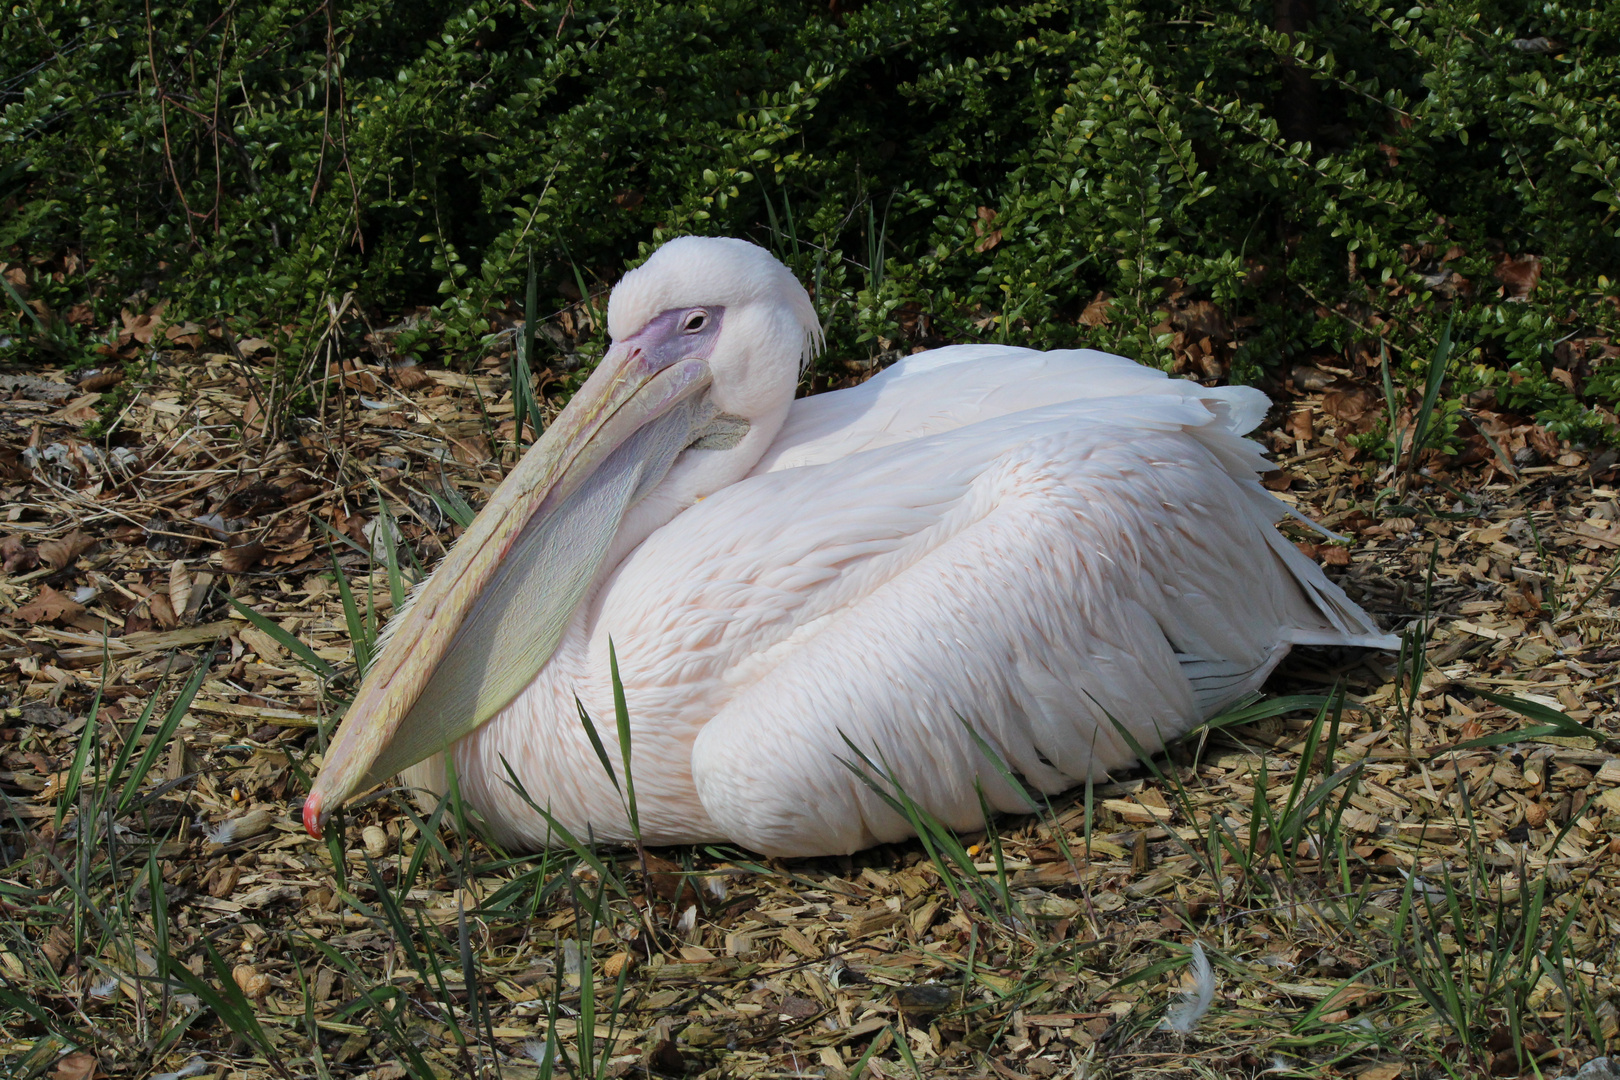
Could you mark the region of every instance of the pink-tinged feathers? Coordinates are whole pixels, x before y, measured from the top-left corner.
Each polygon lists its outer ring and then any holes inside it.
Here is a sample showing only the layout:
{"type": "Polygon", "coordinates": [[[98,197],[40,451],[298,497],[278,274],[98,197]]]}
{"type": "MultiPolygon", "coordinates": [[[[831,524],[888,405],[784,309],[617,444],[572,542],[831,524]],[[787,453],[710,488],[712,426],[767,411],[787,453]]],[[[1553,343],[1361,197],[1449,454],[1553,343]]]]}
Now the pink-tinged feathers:
{"type": "MultiPolygon", "coordinates": [[[[625,798],[600,765],[578,712],[583,707],[617,763],[609,642],[622,672],[642,841],[650,844],[728,840],[779,856],[847,852],[909,831],[847,766],[861,755],[947,824],[971,828],[980,816],[977,785],[998,809],[1024,808],[980,743],[1037,790],[1053,792],[1131,761],[1129,739],[1156,748],[1257,687],[1294,643],[1390,646],[1393,641],[1273,528],[1289,510],[1258,484],[1265,458],[1245,435],[1265,413],[1266,398],[1250,388],[1207,389],[1105,354],[967,345],[916,355],[857,388],[793,402],[799,366],[820,339],[809,297],[774,258],[743,242],[689,238],[667,244],[616,288],[608,316],[617,346],[664,325],[687,326],[692,309],[724,313],[724,328],[705,362],[710,381],[690,396],[692,438],[655,483],[612,504],[586,586],[542,594],[543,616],[512,608],[508,635],[555,634],[533,680],[451,747],[403,772],[404,782],[432,794],[445,789],[445,755],[454,760],[462,793],[506,845],[553,843],[547,815],[581,839],[631,840],[625,798]]],[[[326,802],[353,792],[361,771],[341,754],[349,736],[377,780],[387,717],[408,710],[426,680],[451,678],[422,661],[476,604],[458,591],[511,545],[505,531],[558,513],[545,485],[602,482],[601,455],[581,465],[549,463],[491,501],[505,525],[469,531],[407,616],[332,756],[348,779],[319,785],[305,811],[314,827],[326,802]]],[[[581,396],[606,396],[596,375],[581,396]]],[[[431,717],[405,724],[431,737],[431,717]]]]}

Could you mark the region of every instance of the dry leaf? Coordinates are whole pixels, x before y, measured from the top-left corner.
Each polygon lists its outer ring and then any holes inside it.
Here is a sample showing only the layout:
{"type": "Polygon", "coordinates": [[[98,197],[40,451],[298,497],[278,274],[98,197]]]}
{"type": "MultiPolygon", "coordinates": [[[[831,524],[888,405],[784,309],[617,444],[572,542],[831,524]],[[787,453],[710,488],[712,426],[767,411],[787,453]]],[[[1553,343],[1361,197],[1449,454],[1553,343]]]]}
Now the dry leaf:
{"type": "Polygon", "coordinates": [[[0,543],[0,559],[7,574],[17,574],[26,572],[38,564],[37,551],[28,547],[23,539],[17,536],[6,536],[0,543]]]}
{"type": "Polygon", "coordinates": [[[84,423],[95,420],[97,416],[95,406],[103,396],[99,393],[88,393],[75,399],[56,412],[50,418],[71,423],[84,423]]]}
{"type": "Polygon", "coordinates": [[[43,586],[33,601],[15,610],[14,615],[33,626],[44,622],[66,623],[83,614],[85,607],[49,586],[43,586]]]}
{"type": "Polygon", "coordinates": [[[222,555],[222,568],[228,573],[240,573],[249,570],[264,556],[266,549],[262,543],[250,542],[245,544],[233,546],[225,550],[222,555]]]}
{"type": "Polygon", "coordinates": [[[93,1054],[83,1051],[79,1051],[61,1058],[51,1074],[57,1080],[91,1080],[101,1074],[98,1060],[93,1054]]]}
{"type": "Polygon", "coordinates": [[[60,972],[67,958],[74,955],[75,949],[71,933],[64,926],[56,926],[51,929],[41,950],[54,971],[60,972]]]}
{"type": "Polygon", "coordinates": [[[38,556],[40,561],[53,570],[60,570],[70,565],[97,542],[94,538],[77,529],[62,538],[41,543],[38,547],[38,556]]]}
{"type": "Polygon", "coordinates": [[[178,619],[169,597],[165,594],[157,593],[148,598],[148,609],[151,617],[159,627],[165,630],[175,629],[178,625],[178,619]]]}
{"type": "Polygon", "coordinates": [[[447,440],[450,444],[452,453],[456,460],[466,464],[481,464],[491,459],[487,441],[480,435],[450,436],[447,440]]]}
{"type": "Polygon", "coordinates": [[[1106,325],[1110,322],[1111,298],[1107,293],[1099,292],[1081,313],[1079,320],[1080,324],[1091,327],[1106,325]]]}
{"type": "Polygon", "coordinates": [[[219,899],[229,897],[235,890],[240,874],[240,869],[234,865],[227,863],[218,868],[217,873],[211,873],[206,881],[206,887],[210,896],[219,899]]]}
{"type": "Polygon", "coordinates": [[[1308,392],[1317,392],[1328,388],[1338,380],[1338,376],[1314,366],[1302,365],[1292,368],[1290,375],[1297,389],[1308,392]]]}
{"type": "Polygon", "coordinates": [[[173,612],[179,617],[184,617],[189,607],[193,589],[192,579],[181,560],[174,560],[169,569],[169,596],[173,612]]]}
{"type": "Polygon", "coordinates": [[[1230,340],[1231,334],[1223,314],[1211,301],[1197,300],[1184,303],[1181,307],[1172,308],[1169,314],[1169,321],[1174,328],[1185,333],[1192,339],[1207,338],[1217,341],[1230,340]]]}
{"type": "Polygon", "coordinates": [[[1380,404],[1371,391],[1365,386],[1346,391],[1330,391],[1323,396],[1322,403],[1323,410],[1336,418],[1352,423],[1359,421],[1375,412],[1380,404]]]}
{"type": "Polygon", "coordinates": [[[419,367],[415,366],[394,368],[393,374],[395,383],[402,389],[410,391],[435,382],[430,375],[419,367]]]}
{"type": "Polygon", "coordinates": [[[1383,1062],[1371,1065],[1355,1073],[1356,1080],[1395,1080],[1402,1075],[1403,1067],[1400,1063],[1383,1062]]]}
{"type": "Polygon", "coordinates": [[[1539,282],[1541,271],[1541,260],[1539,256],[1504,256],[1496,268],[1495,276],[1503,283],[1508,300],[1524,300],[1533,292],[1539,282]]]}

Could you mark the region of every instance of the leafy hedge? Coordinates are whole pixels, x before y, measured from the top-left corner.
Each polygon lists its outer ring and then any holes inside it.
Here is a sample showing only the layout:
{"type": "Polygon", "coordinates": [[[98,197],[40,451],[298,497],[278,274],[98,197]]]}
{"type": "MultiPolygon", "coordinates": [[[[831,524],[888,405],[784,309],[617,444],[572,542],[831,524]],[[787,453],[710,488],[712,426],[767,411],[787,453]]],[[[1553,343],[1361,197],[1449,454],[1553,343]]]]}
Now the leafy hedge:
{"type": "Polygon", "coordinates": [[[815,288],[837,354],[972,339],[1092,345],[1248,377],[1291,357],[1375,355],[1380,341],[1415,371],[1451,315],[1458,340],[1475,343],[1462,383],[1502,382],[1572,437],[1598,435],[1620,388],[1612,345],[1620,307],[1619,6],[1450,0],[1404,9],[1364,0],[1018,2],[992,7],[967,0],[634,2],[294,3],[283,0],[138,5],[101,0],[16,4],[0,26],[0,258],[10,263],[12,352],[87,296],[102,327],[132,294],[174,301],[168,316],[228,316],[313,334],[345,292],[372,313],[432,304],[431,316],[398,347],[458,359],[485,347],[493,313],[521,294],[531,252],[560,301],[614,277],[662,238],[689,232],[743,234],[775,246],[815,288]],[[89,272],[51,275],[67,251],[89,272]]]}

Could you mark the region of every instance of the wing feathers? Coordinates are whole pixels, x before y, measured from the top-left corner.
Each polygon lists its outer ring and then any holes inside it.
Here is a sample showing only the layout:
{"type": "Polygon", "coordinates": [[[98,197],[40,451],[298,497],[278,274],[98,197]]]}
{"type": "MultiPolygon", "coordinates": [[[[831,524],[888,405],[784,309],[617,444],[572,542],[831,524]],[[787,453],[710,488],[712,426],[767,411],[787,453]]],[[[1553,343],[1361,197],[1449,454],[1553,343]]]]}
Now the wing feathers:
{"type": "MultiPolygon", "coordinates": [[[[940,523],[888,553],[877,583],[853,560],[844,573],[867,578],[859,590],[741,688],[700,731],[692,752],[693,781],[710,817],[727,835],[767,854],[849,851],[906,833],[908,827],[840,763],[848,736],[924,807],[957,829],[978,826],[975,780],[1001,810],[1019,805],[961,725],[969,722],[1008,764],[1040,790],[1056,791],[1132,760],[1116,722],[1151,749],[1255,688],[1300,635],[1336,639],[1375,629],[1334,601],[1337,590],[1279,536],[1248,490],[1253,472],[1232,476],[1205,443],[1170,419],[1214,418],[1198,403],[1139,399],[1133,427],[1056,431],[1025,421],[1039,436],[1004,449],[975,476],[940,523]]],[[[842,474],[844,508],[866,497],[849,474],[842,474]]],[[[893,497],[897,484],[886,473],[873,492],[893,497]]]]}

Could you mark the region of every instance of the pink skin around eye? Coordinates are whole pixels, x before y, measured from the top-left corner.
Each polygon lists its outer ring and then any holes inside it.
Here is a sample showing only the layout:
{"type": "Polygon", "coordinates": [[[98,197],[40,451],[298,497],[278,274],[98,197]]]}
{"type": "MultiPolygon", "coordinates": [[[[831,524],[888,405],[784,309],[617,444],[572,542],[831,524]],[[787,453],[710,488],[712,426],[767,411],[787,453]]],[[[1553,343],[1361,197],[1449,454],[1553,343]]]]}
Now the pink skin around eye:
{"type": "Polygon", "coordinates": [[[623,346],[640,351],[645,372],[656,372],[680,360],[709,358],[719,337],[723,322],[724,308],[710,307],[701,309],[681,308],[666,310],[651,320],[636,334],[624,342],[623,346]],[[700,312],[704,315],[703,325],[695,331],[686,329],[695,314],[700,312]]]}

